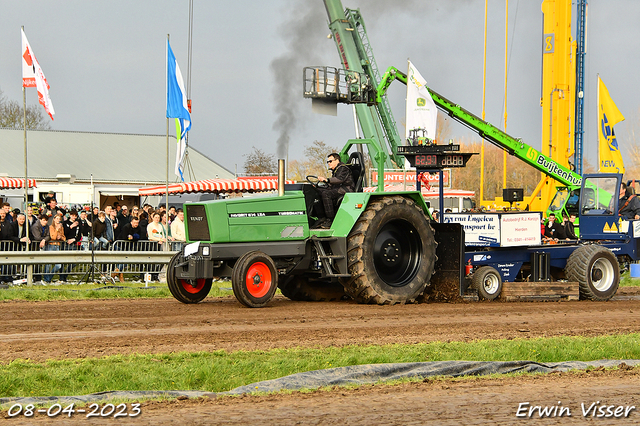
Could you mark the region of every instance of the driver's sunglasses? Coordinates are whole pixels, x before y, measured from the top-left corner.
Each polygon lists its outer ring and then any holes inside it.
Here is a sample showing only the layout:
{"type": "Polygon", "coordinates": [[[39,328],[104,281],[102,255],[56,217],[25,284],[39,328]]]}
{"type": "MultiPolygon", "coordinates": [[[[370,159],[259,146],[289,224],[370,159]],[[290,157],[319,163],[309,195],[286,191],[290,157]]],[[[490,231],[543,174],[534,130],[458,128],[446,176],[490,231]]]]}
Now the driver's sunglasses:
{"type": "Polygon", "coordinates": [[[333,163],[331,162],[335,161],[333,158],[332,160],[328,160],[327,163],[328,164],[333,163]]]}

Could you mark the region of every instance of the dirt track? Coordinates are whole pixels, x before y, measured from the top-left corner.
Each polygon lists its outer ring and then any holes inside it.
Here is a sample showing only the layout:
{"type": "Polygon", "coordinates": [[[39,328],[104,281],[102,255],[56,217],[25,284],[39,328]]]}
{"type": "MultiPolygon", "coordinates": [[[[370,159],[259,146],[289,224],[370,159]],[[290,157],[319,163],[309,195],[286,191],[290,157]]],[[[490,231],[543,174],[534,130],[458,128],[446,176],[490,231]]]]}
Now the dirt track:
{"type": "MultiPolygon", "coordinates": [[[[293,302],[280,297],[265,309],[242,308],[233,297],[219,299],[208,299],[197,305],[184,305],[170,299],[68,301],[64,302],[6,302],[1,304],[0,321],[4,326],[0,335],[0,359],[3,364],[20,357],[35,360],[93,357],[116,354],[169,352],[174,351],[264,349],[303,346],[309,347],[442,341],[466,341],[478,339],[504,339],[567,335],[592,336],[640,331],[640,300],[616,300],[608,302],[577,302],[420,304],[400,306],[365,306],[349,302],[319,303],[293,302]]],[[[429,420],[455,419],[454,412],[477,410],[475,420],[513,421],[518,402],[524,398],[540,404],[556,404],[555,399],[570,402],[564,395],[570,387],[579,411],[580,398],[614,399],[610,403],[640,405],[639,376],[632,371],[626,374],[602,376],[602,388],[596,392],[588,380],[579,380],[568,375],[550,378],[550,382],[538,389],[536,383],[523,390],[517,379],[496,380],[500,390],[490,383],[403,386],[391,391],[376,387],[361,391],[337,391],[338,398],[321,393],[258,398],[253,401],[261,407],[250,418],[234,415],[234,410],[246,413],[242,400],[251,405],[252,397],[223,402],[200,403],[180,401],[182,408],[169,404],[148,407],[156,422],[178,419],[175,415],[181,409],[186,416],[181,424],[210,424],[211,418],[205,413],[229,413],[229,422],[269,422],[266,414],[280,406],[288,408],[293,420],[298,406],[303,423],[344,423],[346,413],[337,408],[341,406],[361,407],[370,405],[369,400],[379,400],[380,410],[410,404],[419,410],[396,410],[398,417],[385,417],[381,410],[373,418],[356,409],[348,416],[350,424],[380,423],[415,424],[429,420]],[[323,413],[323,417],[312,420],[309,413],[323,413]],[[469,398],[483,403],[469,405],[469,398]],[[421,410],[426,417],[412,417],[421,410]],[[402,411],[413,416],[403,418],[402,411]]],[[[291,424],[273,411],[272,423],[291,424]]],[[[640,423],[640,413],[632,413],[630,418],[640,423]]],[[[625,288],[620,293],[637,293],[637,289],[625,288]]],[[[572,419],[561,418],[562,423],[572,419]]]]}
{"type": "Polygon", "coordinates": [[[97,357],[116,354],[169,352],[176,351],[259,349],[366,344],[412,343],[438,341],[466,341],[478,339],[505,339],[559,335],[584,336],[635,332],[640,330],[640,300],[622,300],[606,302],[549,302],[527,303],[477,302],[450,304],[441,303],[386,306],[359,305],[352,302],[296,302],[280,297],[263,309],[244,308],[231,297],[206,300],[198,305],[184,305],[172,299],[92,300],[53,302],[7,302],[0,304],[0,324],[5,325],[0,334],[0,360],[5,363],[18,358],[29,358],[37,361],[81,357],[97,357]]]}

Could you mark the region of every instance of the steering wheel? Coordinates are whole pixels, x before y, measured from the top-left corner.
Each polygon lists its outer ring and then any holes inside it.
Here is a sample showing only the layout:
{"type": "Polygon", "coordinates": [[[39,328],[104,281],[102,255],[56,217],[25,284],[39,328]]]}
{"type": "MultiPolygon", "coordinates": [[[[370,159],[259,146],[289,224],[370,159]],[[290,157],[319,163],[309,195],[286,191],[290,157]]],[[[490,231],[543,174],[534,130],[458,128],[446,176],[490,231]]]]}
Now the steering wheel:
{"type": "Polygon", "coordinates": [[[324,182],[319,181],[317,176],[313,175],[307,175],[306,178],[307,182],[311,184],[315,189],[321,188],[327,186],[326,182],[322,181],[324,182]]]}

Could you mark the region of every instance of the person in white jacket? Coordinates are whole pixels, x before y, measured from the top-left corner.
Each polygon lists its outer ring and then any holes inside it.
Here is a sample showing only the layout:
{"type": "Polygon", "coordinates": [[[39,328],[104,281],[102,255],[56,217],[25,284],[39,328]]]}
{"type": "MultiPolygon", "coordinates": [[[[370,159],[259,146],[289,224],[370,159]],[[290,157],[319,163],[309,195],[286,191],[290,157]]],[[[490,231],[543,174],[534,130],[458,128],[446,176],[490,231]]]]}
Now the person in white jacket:
{"type": "Polygon", "coordinates": [[[177,209],[177,215],[171,223],[171,234],[175,241],[186,241],[185,229],[184,220],[184,214],[183,209],[177,209]]]}

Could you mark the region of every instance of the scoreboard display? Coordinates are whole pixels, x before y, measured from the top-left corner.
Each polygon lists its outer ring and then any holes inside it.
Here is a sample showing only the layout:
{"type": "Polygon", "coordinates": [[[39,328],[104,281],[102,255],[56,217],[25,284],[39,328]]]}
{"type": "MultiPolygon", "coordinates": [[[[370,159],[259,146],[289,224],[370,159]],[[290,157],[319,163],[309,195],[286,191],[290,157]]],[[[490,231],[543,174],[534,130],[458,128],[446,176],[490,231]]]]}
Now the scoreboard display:
{"type": "Polygon", "coordinates": [[[415,167],[436,168],[464,167],[465,163],[465,157],[462,155],[448,155],[426,154],[419,154],[415,155],[414,164],[411,165],[415,167]]]}
{"type": "Polygon", "coordinates": [[[414,167],[424,169],[436,169],[460,167],[464,167],[474,153],[464,153],[460,152],[460,145],[431,145],[427,146],[423,145],[421,146],[401,146],[397,147],[397,154],[405,156],[413,168],[414,167]]]}

